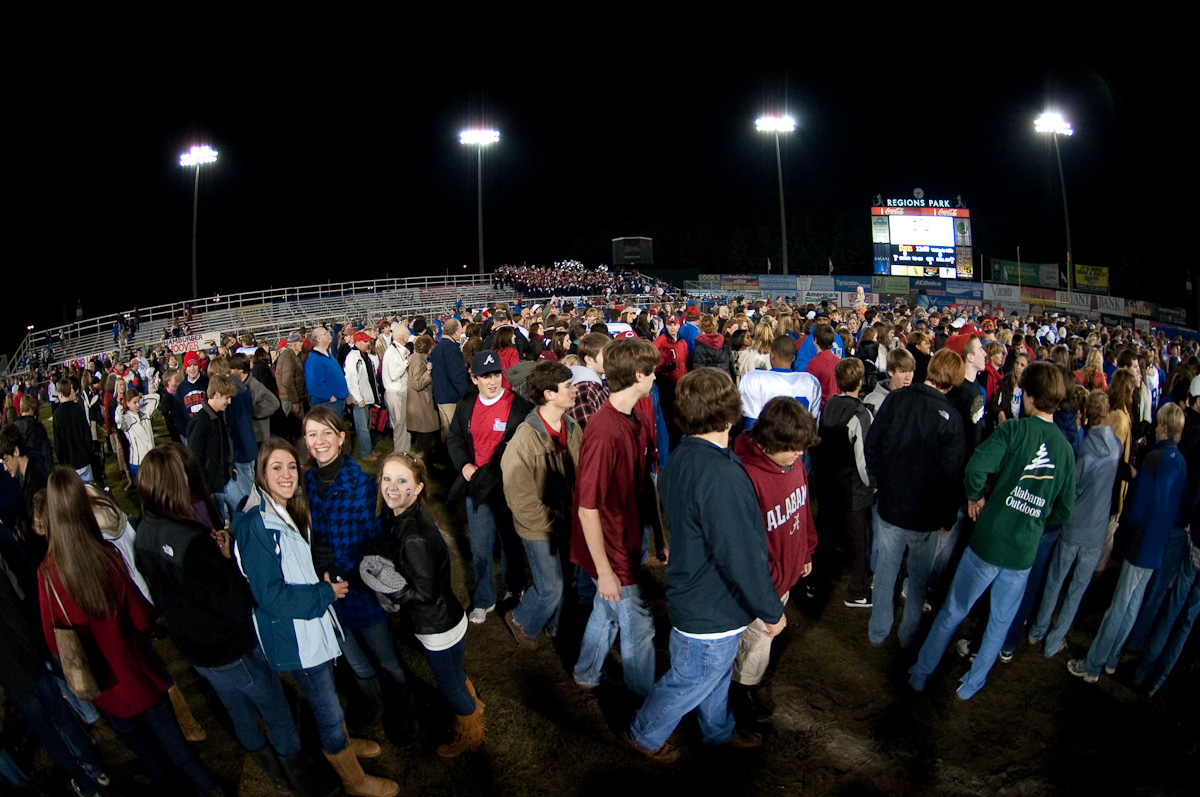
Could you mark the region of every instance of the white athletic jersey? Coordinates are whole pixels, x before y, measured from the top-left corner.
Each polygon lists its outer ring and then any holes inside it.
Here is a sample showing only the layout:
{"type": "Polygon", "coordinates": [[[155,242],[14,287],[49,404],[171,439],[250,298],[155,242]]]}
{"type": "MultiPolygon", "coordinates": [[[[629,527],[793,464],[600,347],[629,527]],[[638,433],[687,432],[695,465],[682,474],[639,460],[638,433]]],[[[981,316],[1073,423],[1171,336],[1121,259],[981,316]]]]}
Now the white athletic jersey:
{"type": "Polygon", "coordinates": [[[756,421],[762,409],[771,399],[780,396],[787,396],[798,400],[819,422],[822,394],[820,383],[816,377],[806,372],[754,370],[747,373],[742,377],[739,388],[741,396],[743,416],[756,421]]]}

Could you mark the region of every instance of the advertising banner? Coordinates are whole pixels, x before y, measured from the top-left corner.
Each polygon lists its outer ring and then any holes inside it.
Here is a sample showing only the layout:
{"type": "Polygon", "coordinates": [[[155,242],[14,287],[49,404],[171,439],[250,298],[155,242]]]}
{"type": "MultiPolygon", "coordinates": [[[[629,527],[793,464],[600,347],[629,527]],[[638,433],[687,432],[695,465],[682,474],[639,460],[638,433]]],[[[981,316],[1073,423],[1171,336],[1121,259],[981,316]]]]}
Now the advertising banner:
{"type": "Polygon", "coordinates": [[[1109,269],[1105,267],[1088,266],[1075,263],[1074,266],[1076,290],[1092,293],[1109,293],[1109,279],[1108,275],[1109,269]]]}
{"type": "Polygon", "coordinates": [[[697,277],[697,281],[703,288],[714,288],[719,286],[720,282],[720,275],[716,274],[699,274],[697,277]]]}
{"type": "Polygon", "coordinates": [[[931,296],[946,296],[946,281],[934,278],[910,278],[910,290],[915,293],[919,293],[931,296]]]}
{"type": "Polygon", "coordinates": [[[908,294],[910,291],[910,279],[905,277],[876,276],[872,278],[871,286],[871,290],[877,293],[890,294],[908,294]]]}
{"type": "Polygon", "coordinates": [[[1140,316],[1149,318],[1154,316],[1157,308],[1156,304],[1140,300],[1126,300],[1125,303],[1126,314],[1132,316],[1140,316]]]}
{"type": "Polygon", "coordinates": [[[872,289],[872,277],[868,276],[860,277],[848,277],[838,276],[834,277],[835,289],[840,292],[855,292],[858,287],[862,287],[864,291],[868,291],[872,289]]]}
{"type": "Polygon", "coordinates": [[[991,277],[992,281],[1006,284],[1057,289],[1064,287],[1060,278],[1058,264],[1019,263],[1015,261],[999,259],[991,259],[991,277]]]}
{"type": "Polygon", "coordinates": [[[795,288],[798,294],[802,294],[812,289],[812,281],[813,277],[809,276],[797,276],[794,278],[796,283],[795,288]]]}
{"type": "Polygon", "coordinates": [[[983,298],[983,286],[979,283],[949,281],[948,279],[945,283],[946,292],[950,296],[981,301],[983,298]]]}
{"type": "Polygon", "coordinates": [[[797,277],[792,275],[760,275],[758,277],[758,289],[765,291],[783,293],[789,295],[795,294],[797,287],[797,277]]]}
{"type": "Polygon", "coordinates": [[[1125,299],[1119,297],[1105,296],[1094,296],[1096,309],[1104,313],[1120,316],[1126,315],[1125,299]]]}
{"type": "Polygon", "coordinates": [[[1100,312],[1100,319],[1101,323],[1106,326],[1121,326],[1126,328],[1130,328],[1132,324],[1131,320],[1124,316],[1120,316],[1104,312],[1100,312]]]}
{"type": "Polygon", "coordinates": [[[202,348],[207,349],[217,345],[217,334],[195,333],[190,335],[166,339],[162,343],[174,353],[185,353],[189,351],[197,351],[202,348]]]}
{"type": "Polygon", "coordinates": [[[1146,334],[1150,334],[1151,330],[1151,325],[1149,319],[1138,318],[1134,320],[1134,328],[1146,334]]]}
{"type": "Polygon", "coordinates": [[[1159,320],[1177,326],[1184,326],[1187,322],[1187,313],[1185,308],[1165,306],[1159,304],[1155,317],[1159,320]]]}
{"type": "Polygon", "coordinates": [[[1092,309],[1092,298],[1089,294],[1071,293],[1064,291],[1055,291],[1056,303],[1060,305],[1069,312],[1076,313],[1080,313],[1092,309]]]}
{"type": "Polygon", "coordinates": [[[872,217],[872,242],[876,244],[886,244],[890,243],[889,225],[887,217],[884,216],[872,217]]]}
{"type": "Polygon", "coordinates": [[[1029,304],[1050,305],[1055,304],[1055,291],[1050,289],[1026,287],[1021,287],[1021,300],[1029,304]]]}
{"type": "Polygon", "coordinates": [[[840,293],[836,291],[808,291],[803,294],[803,303],[819,304],[823,299],[833,303],[840,302],[840,293]]]}
{"type": "MultiPolygon", "coordinates": [[[[845,307],[854,307],[857,301],[857,292],[841,292],[838,306],[845,307]]],[[[879,303],[879,298],[878,294],[864,290],[864,296],[863,301],[867,306],[874,305],[879,303]]]]}
{"type": "Polygon", "coordinates": [[[839,289],[836,286],[835,278],[831,276],[812,276],[808,290],[815,291],[835,291],[839,289]]]}
{"type": "Polygon", "coordinates": [[[724,289],[733,290],[758,290],[758,279],[757,275],[734,274],[720,274],[720,287],[724,289]]]}
{"type": "Polygon", "coordinates": [[[1018,287],[994,283],[983,283],[983,299],[990,301],[996,301],[1012,303],[1020,301],[1020,290],[1018,287]]]}

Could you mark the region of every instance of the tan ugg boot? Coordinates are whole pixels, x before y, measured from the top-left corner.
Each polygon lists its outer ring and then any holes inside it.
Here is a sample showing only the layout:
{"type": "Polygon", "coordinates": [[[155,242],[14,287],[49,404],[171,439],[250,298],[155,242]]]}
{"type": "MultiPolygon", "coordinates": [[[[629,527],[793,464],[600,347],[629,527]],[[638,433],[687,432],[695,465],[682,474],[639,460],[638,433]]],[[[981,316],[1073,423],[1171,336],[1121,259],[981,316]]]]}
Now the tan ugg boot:
{"type": "Polygon", "coordinates": [[[205,740],[207,735],[205,731],[194,717],[185,698],[174,683],[168,690],[168,695],[179,726],[188,742],[197,742],[205,740]]]}
{"type": "Polygon", "coordinates": [[[368,775],[364,773],[350,745],[335,755],[325,751],[326,757],[342,781],[345,792],[354,797],[395,797],[399,792],[399,785],[393,781],[368,775]]]}
{"type": "Polygon", "coordinates": [[[343,722],[343,730],[347,738],[350,748],[353,752],[356,758],[363,759],[372,759],[381,756],[381,749],[378,743],[371,740],[358,738],[352,738],[346,726],[345,722],[343,722]]]}
{"type": "Polygon", "coordinates": [[[484,705],[480,700],[476,699],[476,707],[473,714],[466,716],[455,716],[455,722],[454,737],[450,742],[439,747],[437,751],[438,755],[445,758],[456,757],[464,753],[478,749],[485,742],[485,729],[482,717],[484,705]]]}

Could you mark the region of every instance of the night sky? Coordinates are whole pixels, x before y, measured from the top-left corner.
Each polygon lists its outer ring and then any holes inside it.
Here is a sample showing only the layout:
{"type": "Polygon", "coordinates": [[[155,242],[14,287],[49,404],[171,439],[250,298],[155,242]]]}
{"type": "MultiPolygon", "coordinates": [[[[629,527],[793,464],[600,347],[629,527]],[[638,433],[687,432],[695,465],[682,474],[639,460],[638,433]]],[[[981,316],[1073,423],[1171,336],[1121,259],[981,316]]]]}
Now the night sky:
{"type": "Polygon", "coordinates": [[[456,141],[459,130],[471,124],[498,128],[502,139],[483,153],[486,262],[545,264],[572,257],[591,265],[610,261],[610,238],[631,234],[653,236],[657,267],[755,274],[780,263],[777,180],[772,139],[753,128],[759,114],[789,112],[799,128],[781,140],[792,273],[855,273],[871,271],[869,209],[873,196],[908,197],[918,185],[930,199],[962,196],[971,209],[976,255],[1046,263],[1066,260],[1061,197],[1051,139],[1034,133],[1032,120],[1048,107],[1060,110],[1078,132],[1062,143],[1076,261],[1112,268],[1116,294],[1183,305],[1185,262],[1168,257],[1175,246],[1164,235],[1166,203],[1162,136],[1139,123],[1161,105],[1165,92],[1127,52],[1103,62],[991,64],[942,60],[938,69],[901,59],[757,57],[718,49],[618,55],[599,49],[524,40],[474,55],[358,54],[350,41],[329,52],[316,45],[224,58],[211,54],[195,67],[177,67],[178,58],[90,60],[67,82],[38,74],[16,89],[13,103],[30,112],[14,121],[21,150],[11,171],[19,198],[9,233],[32,243],[8,263],[10,308],[0,329],[0,351],[12,353],[26,324],[55,325],[83,299],[86,316],[184,299],[189,293],[193,171],[178,166],[179,153],[200,142],[219,150],[219,162],[201,172],[199,259],[201,294],[350,279],[476,270],[476,153],[456,141]]]}

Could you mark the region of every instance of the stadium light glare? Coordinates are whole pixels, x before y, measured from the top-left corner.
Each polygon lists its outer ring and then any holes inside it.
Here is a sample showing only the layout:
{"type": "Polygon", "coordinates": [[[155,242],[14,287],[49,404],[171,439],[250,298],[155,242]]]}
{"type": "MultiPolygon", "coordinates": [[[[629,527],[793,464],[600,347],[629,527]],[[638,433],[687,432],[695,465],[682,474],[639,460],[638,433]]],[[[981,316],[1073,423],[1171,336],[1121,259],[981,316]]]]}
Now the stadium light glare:
{"type": "Polygon", "coordinates": [[[794,132],[796,124],[794,118],[787,116],[778,117],[770,116],[761,117],[756,120],[756,126],[757,130],[765,132],[794,132]]]}
{"type": "Polygon", "coordinates": [[[208,145],[202,146],[193,146],[189,152],[181,154],[180,159],[180,165],[185,167],[196,166],[203,164],[216,162],[218,151],[211,149],[208,145]]]}
{"type": "Polygon", "coordinates": [[[1057,135],[1072,136],[1074,131],[1070,123],[1066,121],[1059,112],[1046,112],[1034,122],[1036,131],[1042,133],[1052,133],[1057,135]]]}
{"type": "Polygon", "coordinates": [[[487,129],[469,129],[463,130],[460,134],[460,143],[466,145],[483,145],[498,142],[500,135],[499,131],[487,129]]]}
{"type": "Polygon", "coordinates": [[[796,125],[794,118],[786,115],[780,117],[766,116],[756,119],[756,127],[758,131],[773,133],[777,160],[777,172],[778,178],[782,242],[782,272],[785,276],[789,273],[785,208],[784,203],[783,180],[779,140],[779,134],[794,132],[796,125]]]}

